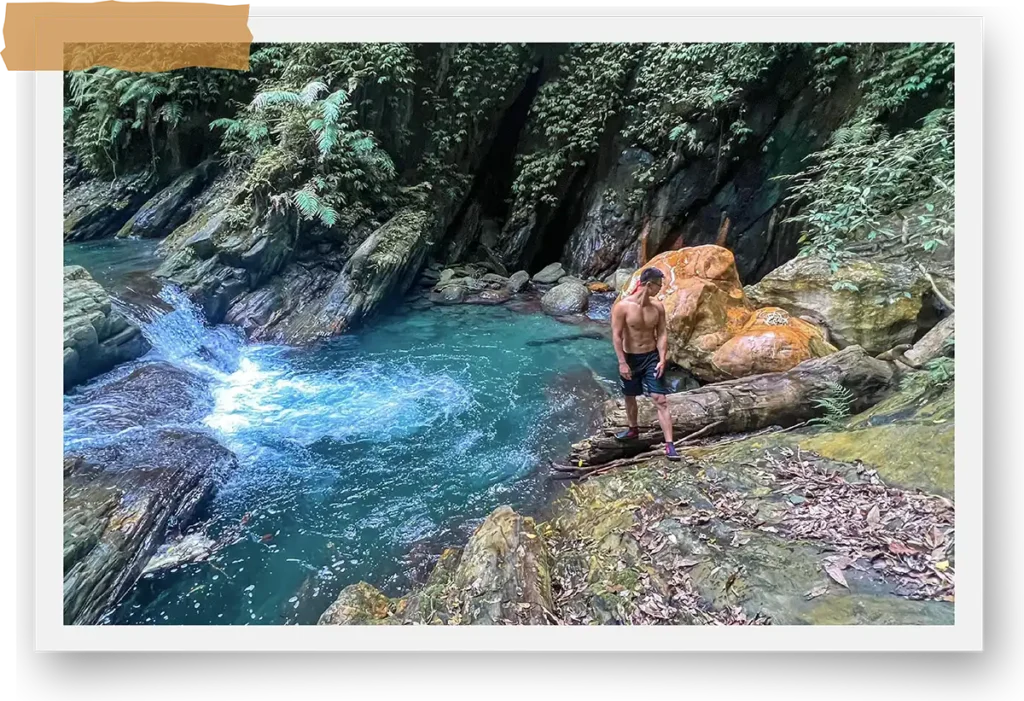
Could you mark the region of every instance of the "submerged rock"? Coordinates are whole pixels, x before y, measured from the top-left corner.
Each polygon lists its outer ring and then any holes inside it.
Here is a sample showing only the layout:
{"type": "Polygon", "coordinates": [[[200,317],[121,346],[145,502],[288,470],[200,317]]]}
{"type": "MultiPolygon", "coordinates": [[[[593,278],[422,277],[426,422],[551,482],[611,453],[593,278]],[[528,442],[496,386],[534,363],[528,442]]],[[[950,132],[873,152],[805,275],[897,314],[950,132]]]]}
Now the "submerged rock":
{"type": "Polygon", "coordinates": [[[64,308],[64,344],[63,359],[65,391],[122,363],[137,358],[149,350],[149,345],[137,327],[112,308],[109,296],[82,266],[66,266],[64,270],[63,304],[64,308]]]}
{"type": "Polygon", "coordinates": [[[560,283],[546,292],[541,299],[541,306],[545,313],[557,316],[581,314],[587,310],[590,292],[583,284],[572,281],[565,283],[560,283]]]}
{"type": "Polygon", "coordinates": [[[207,436],[187,431],[159,430],[128,440],[65,457],[64,501],[64,624],[95,624],[130,589],[160,545],[170,536],[179,533],[192,524],[217,484],[236,465],[234,455],[207,436]]]}
{"type": "Polygon", "coordinates": [[[918,331],[918,319],[929,284],[923,273],[898,263],[857,260],[844,263],[833,273],[827,261],[813,257],[798,257],[771,272],[758,283],[745,288],[746,295],[756,304],[780,307],[795,315],[811,315],[821,319],[830,331],[833,342],[841,348],[858,344],[870,353],[880,353],[900,344],[911,343],[918,331]]]}

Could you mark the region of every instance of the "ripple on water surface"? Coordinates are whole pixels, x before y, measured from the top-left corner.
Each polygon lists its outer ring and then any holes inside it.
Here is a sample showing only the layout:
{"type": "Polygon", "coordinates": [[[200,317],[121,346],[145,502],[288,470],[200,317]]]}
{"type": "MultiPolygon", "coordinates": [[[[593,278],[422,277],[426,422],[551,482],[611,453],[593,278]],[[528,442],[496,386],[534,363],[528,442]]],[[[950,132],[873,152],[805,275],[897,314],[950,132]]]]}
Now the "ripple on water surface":
{"type": "MultiPolygon", "coordinates": [[[[194,423],[238,454],[240,468],[221,488],[210,510],[215,532],[244,522],[243,538],[206,562],[145,578],[112,619],[121,623],[313,623],[343,586],[362,579],[393,592],[402,585],[410,547],[425,540],[438,544],[463,539],[470,527],[500,503],[521,506],[536,503],[545,482],[535,477],[541,459],[563,453],[571,441],[585,432],[617,368],[610,344],[545,316],[519,314],[499,308],[450,307],[378,320],[371,329],[306,349],[244,344],[229,330],[204,328],[200,314],[182,299],[164,293],[175,312],[150,318],[146,332],[155,349],[138,363],[170,363],[202,379],[209,392],[208,410],[194,423]]],[[[74,423],[88,405],[85,392],[66,401],[65,429],[78,439],[99,428],[74,423]]]]}

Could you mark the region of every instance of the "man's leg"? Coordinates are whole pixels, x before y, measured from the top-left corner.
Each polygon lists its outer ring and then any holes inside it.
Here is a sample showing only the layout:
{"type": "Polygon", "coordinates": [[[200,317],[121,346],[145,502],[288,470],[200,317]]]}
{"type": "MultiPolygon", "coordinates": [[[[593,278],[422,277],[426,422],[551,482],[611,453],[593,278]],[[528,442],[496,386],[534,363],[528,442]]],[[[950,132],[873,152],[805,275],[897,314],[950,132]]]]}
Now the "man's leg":
{"type": "Polygon", "coordinates": [[[659,422],[667,443],[673,443],[673,432],[672,421],[669,409],[666,395],[662,394],[652,394],[651,397],[656,406],[659,422]]]}
{"type": "Polygon", "coordinates": [[[638,405],[636,397],[627,395],[625,398],[625,406],[628,425],[630,427],[638,427],[638,405]]]}
{"type": "Polygon", "coordinates": [[[668,391],[662,378],[657,375],[658,354],[653,351],[646,366],[643,378],[645,390],[649,393],[652,400],[655,404],[659,421],[665,440],[665,453],[668,460],[676,461],[680,459],[675,449],[671,414],[668,406],[667,395],[668,391]]]}
{"type": "Polygon", "coordinates": [[[630,440],[640,436],[640,430],[637,419],[637,396],[644,389],[640,378],[638,377],[636,368],[632,367],[630,369],[633,377],[628,380],[622,377],[623,385],[623,394],[626,395],[626,420],[629,425],[626,430],[615,434],[615,438],[619,440],[630,440]]]}
{"type": "Polygon", "coordinates": [[[638,423],[638,406],[636,396],[626,394],[624,398],[628,425],[627,430],[616,434],[616,438],[623,440],[635,439],[639,436],[638,423]]]}
{"type": "Polygon", "coordinates": [[[662,429],[665,439],[665,448],[666,456],[671,460],[678,460],[679,458],[674,445],[672,421],[666,395],[662,394],[652,394],[651,399],[655,403],[658,415],[659,423],[662,429]]]}

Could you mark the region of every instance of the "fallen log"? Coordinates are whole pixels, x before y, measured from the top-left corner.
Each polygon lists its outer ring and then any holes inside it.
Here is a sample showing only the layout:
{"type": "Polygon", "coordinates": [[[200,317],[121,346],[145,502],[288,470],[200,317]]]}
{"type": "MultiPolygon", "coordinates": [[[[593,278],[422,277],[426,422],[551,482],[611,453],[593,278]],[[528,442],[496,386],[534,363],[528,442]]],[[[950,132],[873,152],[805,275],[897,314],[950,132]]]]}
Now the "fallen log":
{"type": "MultiPolygon", "coordinates": [[[[895,371],[893,364],[871,357],[858,346],[850,346],[832,355],[808,360],[785,372],[769,373],[711,384],[682,393],[667,395],[675,433],[685,435],[692,434],[715,424],[705,435],[752,431],[771,426],[788,427],[814,418],[823,412],[816,401],[833,392],[837,384],[854,394],[850,412],[859,412],[877,403],[893,382],[895,371]]],[[[569,464],[580,467],[601,464],[638,455],[665,441],[660,430],[650,430],[634,440],[621,441],[606,433],[611,427],[625,427],[626,421],[623,400],[613,400],[605,404],[605,432],[572,445],[569,464]]],[[[640,397],[638,418],[640,427],[657,426],[657,414],[653,402],[640,397]]]]}

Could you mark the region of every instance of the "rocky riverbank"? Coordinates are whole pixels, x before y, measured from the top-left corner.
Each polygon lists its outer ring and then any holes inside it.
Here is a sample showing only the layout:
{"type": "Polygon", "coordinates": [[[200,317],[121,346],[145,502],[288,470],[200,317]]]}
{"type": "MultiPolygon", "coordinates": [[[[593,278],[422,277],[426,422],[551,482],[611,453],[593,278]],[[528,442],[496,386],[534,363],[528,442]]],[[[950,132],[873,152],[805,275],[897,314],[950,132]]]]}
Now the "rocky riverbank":
{"type": "Polygon", "coordinates": [[[719,439],[681,450],[685,461],[679,466],[657,457],[574,484],[540,524],[503,506],[491,514],[462,550],[445,550],[425,584],[404,596],[389,599],[365,582],[347,587],[321,619],[320,624],[952,624],[955,558],[953,515],[952,388],[933,385],[926,373],[916,372],[889,398],[835,428],[769,432],[719,439]]]}
{"type": "MultiPolygon", "coordinates": [[[[664,273],[672,398],[686,464],[669,466],[649,450],[664,440],[645,404],[641,439],[625,445],[610,437],[624,420],[621,404],[609,402],[602,431],[575,444],[558,470],[579,481],[540,523],[506,508],[495,510],[461,551],[446,551],[425,584],[406,597],[388,598],[365,583],[345,589],[323,622],[448,623],[942,623],[952,618],[953,252],[953,54],[946,45],[674,44],[391,44],[254,46],[251,72],[140,75],[80,72],[66,76],[64,239],[71,242],[113,237],[161,239],[157,279],[188,295],[208,324],[233,324],[252,342],[316,348],[329,337],[350,334],[391,312],[464,304],[506,305],[582,324],[606,318],[613,298],[632,291],[644,267],[664,273]]],[[[205,390],[164,367],[122,368],[112,383],[80,384],[146,353],[148,343],[83,268],[65,268],[64,389],[96,396],[95,420],[120,430],[114,443],[67,452],[65,467],[65,619],[94,623],[144,569],[204,552],[203,528],[186,531],[235,458],[197,431],[151,427],[156,416],[192,416],[210,403],[205,390]]]]}

